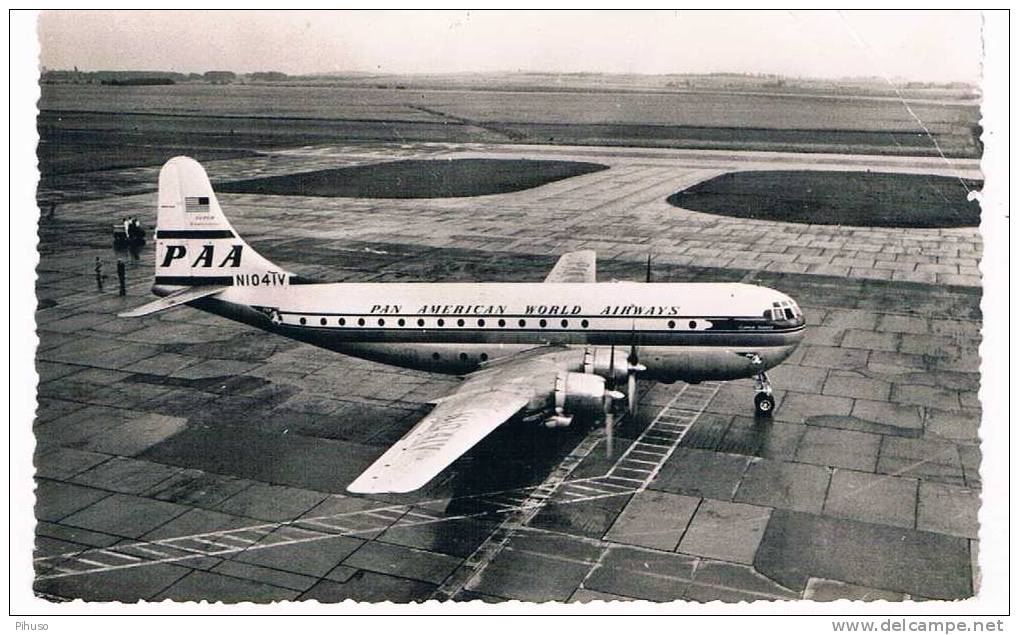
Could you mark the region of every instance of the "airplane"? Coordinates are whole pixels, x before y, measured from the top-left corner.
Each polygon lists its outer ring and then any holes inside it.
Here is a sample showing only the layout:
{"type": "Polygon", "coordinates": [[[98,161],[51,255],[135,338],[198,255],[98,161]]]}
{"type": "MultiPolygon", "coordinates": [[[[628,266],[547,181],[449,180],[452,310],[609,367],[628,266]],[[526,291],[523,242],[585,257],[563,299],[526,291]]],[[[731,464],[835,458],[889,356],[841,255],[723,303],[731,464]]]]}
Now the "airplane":
{"type": "Polygon", "coordinates": [[[636,377],[670,383],[754,378],[756,415],[770,417],[776,404],[766,371],[788,358],[805,335],[804,313],[788,295],[766,287],[740,283],[658,283],[646,282],[596,282],[596,252],[578,251],[564,254],[541,283],[320,283],[289,272],[261,256],[239,236],[223,213],[204,168],[192,158],[171,158],[160,171],[153,293],[159,298],[120,316],[138,317],[185,305],[328,350],[399,367],[460,376],[464,381],[450,394],[435,400],[435,408],[346,488],[353,493],[405,493],[419,489],[502,424],[517,416],[554,429],[585,419],[604,422],[609,448],[617,409],[636,413],[636,377]]]}

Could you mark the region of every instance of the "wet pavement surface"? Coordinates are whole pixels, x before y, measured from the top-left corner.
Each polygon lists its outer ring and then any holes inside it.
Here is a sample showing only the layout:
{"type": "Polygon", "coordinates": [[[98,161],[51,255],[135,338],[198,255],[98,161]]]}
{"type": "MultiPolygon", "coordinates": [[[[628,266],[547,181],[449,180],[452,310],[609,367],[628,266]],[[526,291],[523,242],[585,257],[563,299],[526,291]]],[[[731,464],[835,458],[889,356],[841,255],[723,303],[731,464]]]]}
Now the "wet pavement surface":
{"type": "MultiPolygon", "coordinates": [[[[597,249],[600,279],[642,279],[646,253],[654,252],[656,281],[759,281],[797,298],[811,325],[805,341],[788,362],[771,373],[778,404],[772,421],[752,417],[752,383],[642,385],[639,413],[618,426],[615,456],[606,457],[600,428],[543,431],[516,421],[505,425],[419,493],[368,497],[347,495],[344,487],[429,410],[428,401],[447,393],[458,380],[360,361],[274,337],[186,307],[131,321],[115,314],[150,299],[152,245],[128,263],[128,296],[117,296],[109,224],[127,214],[154,225],[156,169],[120,170],[92,188],[85,177],[67,177],[55,218],[40,221],[38,352],[36,592],[50,599],[268,601],[287,599],[394,601],[445,599],[588,601],[602,599],[723,600],[964,598],[975,594],[979,496],[979,232],[975,229],[905,230],[781,224],[684,212],[665,203],[667,194],[730,169],[815,167],[953,173],[933,160],[582,148],[412,145],[314,147],[206,164],[213,182],[401,158],[432,156],[552,158],[597,161],[611,169],[519,192],[474,198],[415,201],[219,195],[236,229],[264,255],[299,274],[340,281],[540,280],[564,250],[597,249]],[[110,277],[98,293],[91,267],[100,256],[110,277]]],[[[975,162],[956,161],[967,178],[976,174],[975,162]]]]}

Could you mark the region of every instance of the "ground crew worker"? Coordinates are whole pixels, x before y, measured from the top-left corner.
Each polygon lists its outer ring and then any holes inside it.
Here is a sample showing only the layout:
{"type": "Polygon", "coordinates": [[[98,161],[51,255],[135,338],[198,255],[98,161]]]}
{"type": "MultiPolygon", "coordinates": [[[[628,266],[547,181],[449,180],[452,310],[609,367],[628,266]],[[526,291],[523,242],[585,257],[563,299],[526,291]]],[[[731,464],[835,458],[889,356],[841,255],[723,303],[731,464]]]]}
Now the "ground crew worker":
{"type": "Polygon", "coordinates": [[[117,275],[119,287],[119,296],[126,296],[126,269],[124,261],[122,259],[118,259],[117,264],[117,275]]]}
{"type": "Polygon", "coordinates": [[[103,292],[103,280],[102,263],[99,256],[95,256],[95,262],[94,269],[96,282],[98,291],[103,292]]]}

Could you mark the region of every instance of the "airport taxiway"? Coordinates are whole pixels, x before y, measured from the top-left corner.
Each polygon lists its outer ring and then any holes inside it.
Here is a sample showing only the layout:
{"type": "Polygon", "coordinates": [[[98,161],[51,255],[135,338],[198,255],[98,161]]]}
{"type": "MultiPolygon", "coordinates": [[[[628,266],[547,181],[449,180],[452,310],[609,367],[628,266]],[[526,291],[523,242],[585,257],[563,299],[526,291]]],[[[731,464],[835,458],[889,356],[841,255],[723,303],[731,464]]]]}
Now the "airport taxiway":
{"type": "Polygon", "coordinates": [[[591,599],[701,600],[970,597],[978,584],[979,439],[980,236],[977,229],[882,229],[786,224],[689,212],[667,205],[665,197],[696,182],[736,169],[869,169],[977,177],[977,161],[941,159],[510,145],[367,144],[305,147],[206,164],[213,182],[404,158],[488,157],[577,159],[603,163],[612,169],[513,193],[457,199],[379,200],[220,194],[220,200],[238,231],[263,254],[298,273],[337,281],[540,280],[562,251],[597,249],[600,279],[640,279],[648,252],[654,253],[656,280],[756,280],[797,297],[811,325],[806,341],[772,376],[779,404],[772,422],[753,419],[751,383],[644,385],[639,414],[620,425],[614,458],[606,458],[599,429],[541,430],[510,423],[419,493],[369,498],[346,495],[344,486],[417,421],[457,380],[372,364],[269,336],[186,308],[137,320],[117,319],[116,312],[150,299],[151,246],[128,266],[128,298],[117,297],[109,223],[131,214],[153,227],[157,167],[62,176],[44,198],[60,201],[54,218],[40,221],[37,471],[37,593],[56,599],[360,600],[501,599],[580,601],[591,599]],[[91,267],[97,255],[106,262],[106,290],[97,293],[91,267]]]}

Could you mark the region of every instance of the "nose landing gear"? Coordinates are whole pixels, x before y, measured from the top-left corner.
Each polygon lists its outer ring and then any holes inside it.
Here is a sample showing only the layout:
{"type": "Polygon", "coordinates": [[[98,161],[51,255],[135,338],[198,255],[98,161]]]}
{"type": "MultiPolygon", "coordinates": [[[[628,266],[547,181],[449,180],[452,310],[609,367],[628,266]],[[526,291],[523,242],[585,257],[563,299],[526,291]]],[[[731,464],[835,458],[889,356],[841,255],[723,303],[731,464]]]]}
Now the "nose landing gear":
{"type": "Polygon", "coordinates": [[[765,372],[760,372],[755,377],[755,388],[756,392],[754,400],[755,410],[756,414],[760,416],[771,417],[775,407],[775,401],[773,396],[771,383],[765,372]]]}

